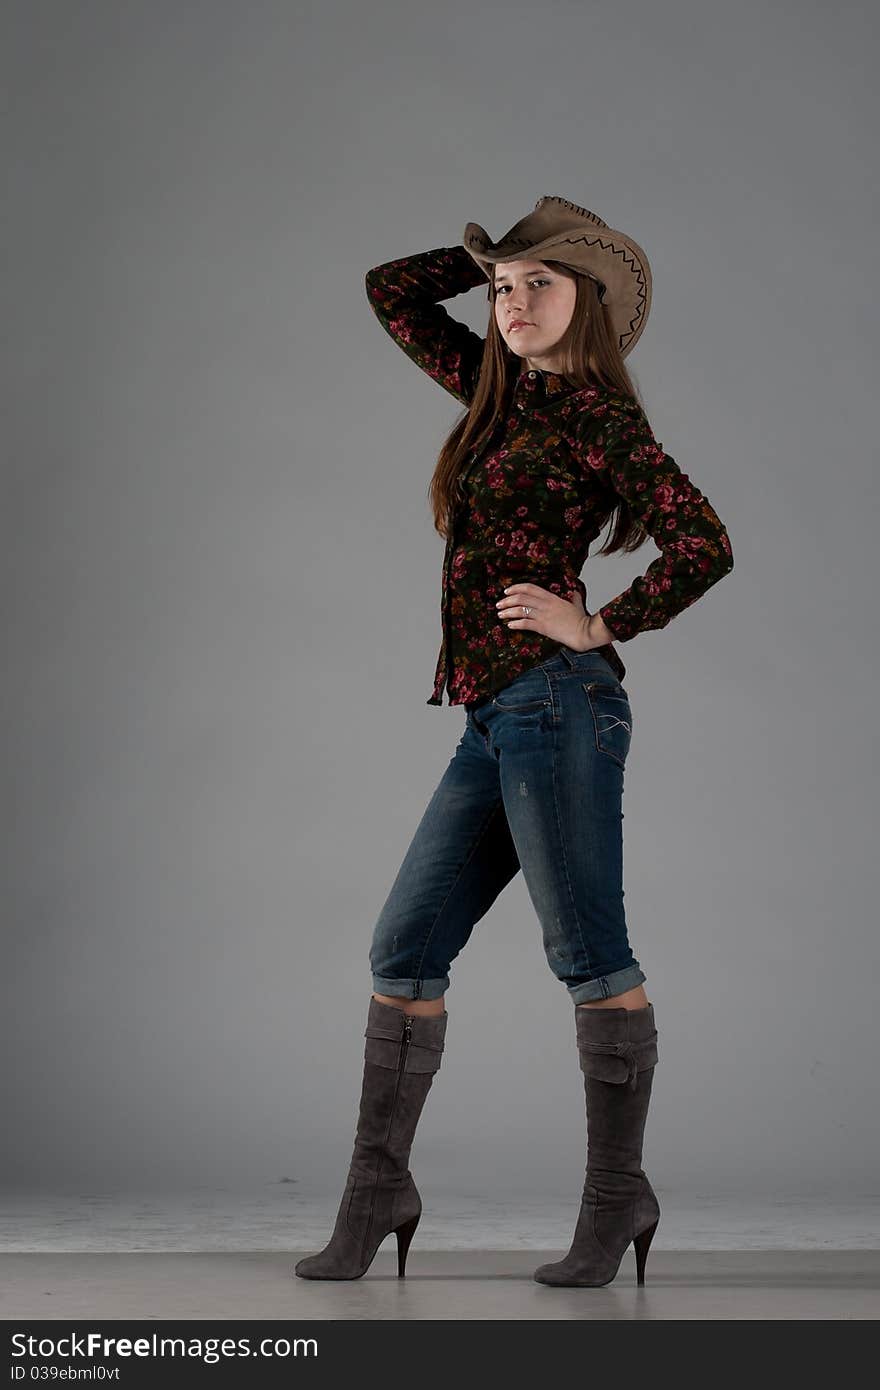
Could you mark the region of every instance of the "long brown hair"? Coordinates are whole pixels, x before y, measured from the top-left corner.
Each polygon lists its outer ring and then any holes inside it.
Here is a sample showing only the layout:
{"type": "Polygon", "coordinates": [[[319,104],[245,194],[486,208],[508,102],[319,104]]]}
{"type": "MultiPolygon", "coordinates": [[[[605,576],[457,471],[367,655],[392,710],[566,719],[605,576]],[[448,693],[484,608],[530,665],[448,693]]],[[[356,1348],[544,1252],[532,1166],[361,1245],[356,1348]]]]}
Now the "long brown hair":
{"type": "MultiPolygon", "coordinates": [[[[453,510],[462,498],[457,483],[466,463],[487,442],[508,413],[513,390],[524,361],[507,346],[495,320],[495,266],[490,267],[489,295],[490,311],[482,361],[472,401],[443,443],[428,492],[436,531],[447,538],[453,510]]],[[[563,376],[576,387],[599,385],[624,393],[643,408],[639,393],[623,361],[607,308],[600,301],[596,282],[551,259],[542,263],[576,282],[576,297],[571,320],[557,348],[563,376]]],[[[634,520],[627,504],[621,498],[600,520],[600,527],[613,517],[611,534],[597,554],[634,551],[647,540],[647,533],[634,520]]]]}

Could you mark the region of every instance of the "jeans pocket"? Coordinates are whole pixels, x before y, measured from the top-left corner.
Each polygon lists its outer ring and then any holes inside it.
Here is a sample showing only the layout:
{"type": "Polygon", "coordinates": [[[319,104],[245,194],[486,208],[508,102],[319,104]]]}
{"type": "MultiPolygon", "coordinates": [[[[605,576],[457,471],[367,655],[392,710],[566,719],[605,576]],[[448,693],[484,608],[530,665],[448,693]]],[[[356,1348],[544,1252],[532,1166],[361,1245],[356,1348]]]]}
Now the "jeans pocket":
{"type": "Polygon", "coordinates": [[[493,698],[493,706],[501,711],[517,714],[535,713],[550,706],[551,702],[547,677],[542,670],[528,669],[517,677],[493,698]]]}
{"type": "Polygon", "coordinates": [[[620,767],[624,767],[631,743],[632,731],[632,715],[628,696],[621,686],[607,681],[594,680],[583,684],[583,688],[587,695],[591,711],[597,749],[615,761],[620,767]]]}
{"type": "Polygon", "coordinates": [[[550,706],[550,698],[544,698],[520,701],[495,698],[493,702],[496,709],[505,712],[517,714],[535,713],[550,706]]]}

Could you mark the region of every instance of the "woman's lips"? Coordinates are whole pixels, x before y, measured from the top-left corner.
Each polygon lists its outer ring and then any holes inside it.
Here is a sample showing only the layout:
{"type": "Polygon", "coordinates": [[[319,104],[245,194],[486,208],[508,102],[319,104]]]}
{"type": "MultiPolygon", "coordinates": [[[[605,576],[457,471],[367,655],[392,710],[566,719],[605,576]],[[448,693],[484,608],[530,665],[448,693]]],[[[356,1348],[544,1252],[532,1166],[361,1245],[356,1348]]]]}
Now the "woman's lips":
{"type": "Polygon", "coordinates": [[[523,328],[536,325],[525,322],[517,322],[510,326],[509,330],[510,334],[519,331],[523,328]]]}

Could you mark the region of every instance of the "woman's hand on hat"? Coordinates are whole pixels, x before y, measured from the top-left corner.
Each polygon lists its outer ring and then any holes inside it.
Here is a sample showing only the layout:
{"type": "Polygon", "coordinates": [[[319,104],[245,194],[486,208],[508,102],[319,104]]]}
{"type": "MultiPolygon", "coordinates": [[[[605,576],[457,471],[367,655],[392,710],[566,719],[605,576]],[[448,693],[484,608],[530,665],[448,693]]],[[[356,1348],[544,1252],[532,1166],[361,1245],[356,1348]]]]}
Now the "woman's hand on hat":
{"type": "Polygon", "coordinates": [[[535,584],[520,582],[505,588],[503,597],[496,604],[498,615],[511,629],[535,631],[574,650],[584,652],[604,644],[602,638],[598,641],[589,637],[590,618],[585,609],[580,593],[575,590],[570,599],[561,597],[535,584]],[[530,614],[524,614],[523,606],[531,609],[530,614]]]}

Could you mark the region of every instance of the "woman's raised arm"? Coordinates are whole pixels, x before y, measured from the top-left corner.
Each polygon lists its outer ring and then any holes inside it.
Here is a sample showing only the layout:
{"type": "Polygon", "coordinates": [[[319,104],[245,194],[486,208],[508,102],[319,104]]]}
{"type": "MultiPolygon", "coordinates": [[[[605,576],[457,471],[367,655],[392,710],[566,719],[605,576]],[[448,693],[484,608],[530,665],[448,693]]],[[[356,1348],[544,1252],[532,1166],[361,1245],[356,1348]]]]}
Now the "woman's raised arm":
{"type": "Polygon", "coordinates": [[[485,340],[463,323],[452,318],[440,303],[481,284],[488,285],[488,279],[463,246],[439,248],[388,262],[368,270],[365,281],[368,300],[379,321],[394,340],[416,365],[465,405],[470,404],[482,359],[485,340]]]}

